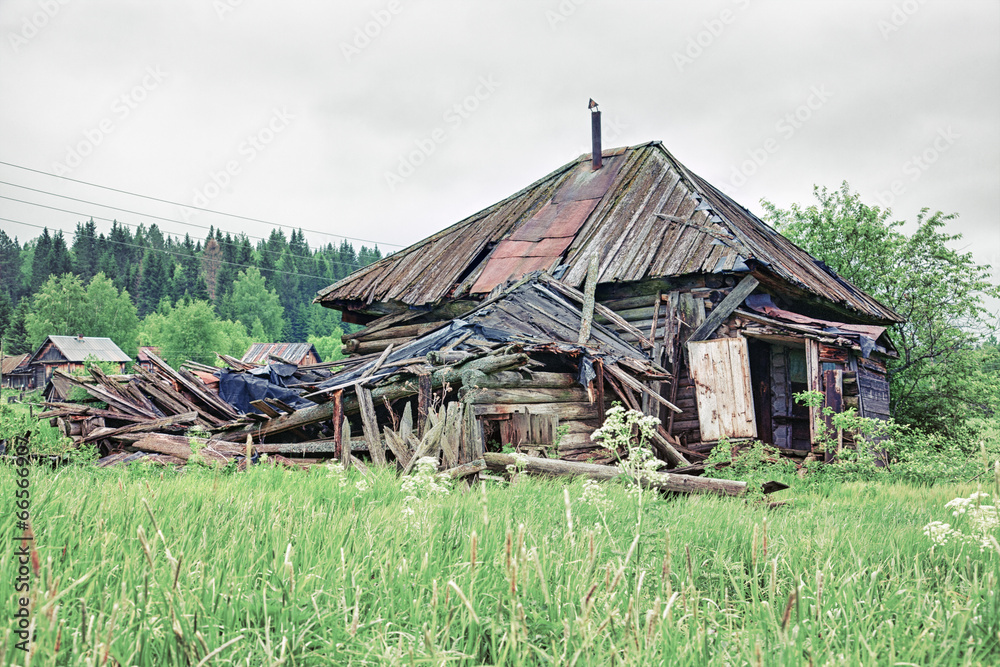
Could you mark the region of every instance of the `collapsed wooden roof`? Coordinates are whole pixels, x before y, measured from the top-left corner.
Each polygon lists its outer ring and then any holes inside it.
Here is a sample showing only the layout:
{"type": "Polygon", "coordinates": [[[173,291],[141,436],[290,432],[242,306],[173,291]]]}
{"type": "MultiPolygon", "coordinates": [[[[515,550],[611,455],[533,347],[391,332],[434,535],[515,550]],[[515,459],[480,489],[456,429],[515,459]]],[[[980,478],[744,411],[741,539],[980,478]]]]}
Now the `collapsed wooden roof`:
{"type": "Polygon", "coordinates": [[[358,271],[319,292],[315,301],[328,307],[382,315],[394,309],[376,306],[390,304],[408,307],[427,307],[449,298],[480,297],[499,285],[533,271],[562,269],[556,273],[565,283],[578,288],[584,281],[590,256],[596,253],[600,259],[599,283],[628,282],[698,273],[741,272],[754,267],[807,294],[824,300],[862,320],[887,323],[900,322],[902,318],[784,237],[678,161],[658,142],[603,151],[603,168],[594,172],[587,153],[502,201],[407,248],[358,271]]]}

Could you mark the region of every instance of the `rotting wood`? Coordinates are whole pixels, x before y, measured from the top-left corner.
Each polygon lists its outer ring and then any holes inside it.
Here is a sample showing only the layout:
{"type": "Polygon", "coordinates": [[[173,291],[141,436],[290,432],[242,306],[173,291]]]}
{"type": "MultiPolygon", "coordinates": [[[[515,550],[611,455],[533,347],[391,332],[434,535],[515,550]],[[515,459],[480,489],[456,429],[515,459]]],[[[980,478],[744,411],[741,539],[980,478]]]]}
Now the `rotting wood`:
{"type": "Polygon", "coordinates": [[[186,461],[195,454],[195,447],[200,456],[206,461],[222,463],[226,463],[232,458],[243,454],[243,447],[232,443],[181,436],[173,436],[159,433],[145,434],[130,445],[133,449],[156,452],[177,457],[186,461]]]}
{"type": "Polygon", "coordinates": [[[381,354],[374,364],[364,371],[361,376],[361,379],[365,379],[371,376],[380,369],[383,364],[391,353],[394,347],[393,344],[390,343],[381,354]]]}
{"type": "Polygon", "coordinates": [[[699,423],[702,440],[713,441],[723,438],[748,438],[757,437],[746,339],[741,337],[703,341],[688,342],[691,373],[695,382],[699,423]]]}
{"type": "Polygon", "coordinates": [[[336,444],[332,439],[319,441],[288,443],[275,443],[259,444],[253,445],[254,449],[260,453],[305,454],[330,454],[332,457],[337,458],[336,444]]]}
{"type": "Polygon", "coordinates": [[[193,423],[197,419],[198,413],[193,411],[180,415],[174,415],[142,423],[136,423],[114,429],[99,436],[92,435],[83,438],[82,443],[88,443],[118,435],[156,431],[166,427],[193,423]]]}
{"type": "Polygon", "coordinates": [[[589,401],[586,391],[581,386],[564,388],[522,388],[486,389],[477,387],[466,394],[467,400],[473,404],[494,403],[528,404],[537,403],[580,402],[589,401]]]}
{"type": "Polygon", "coordinates": [[[430,374],[427,373],[418,375],[418,400],[417,433],[418,437],[422,438],[426,432],[427,426],[428,412],[431,408],[433,398],[432,394],[433,390],[432,379],[430,374]]]}
{"type": "MultiPolygon", "coordinates": [[[[301,409],[290,415],[283,415],[265,423],[222,435],[219,439],[230,440],[235,439],[242,441],[248,430],[254,434],[255,440],[259,442],[260,438],[329,419],[332,413],[332,405],[329,402],[301,409]]],[[[522,352],[517,354],[499,354],[472,360],[458,367],[446,367],[438,370],[430,375],[432,389],[439,388],[446,383],[460,384],[462,372],[466,370],[479,370],[487,374],[515,367],[524,366],[528,361],[528,356],[522,352]]],[[[417,394],[417,384],[412,378],[390,384],[379,386],[371,391],[371,398],[380,400],[384,397],[391,401],[417,394]]],[[[345,396],[343,403],[344,414],[348,414],[358,410],[357,397],[345,396]]]]}
{"type": "Polygon", "coordinates": [[[333,428],[334,450],[334,456],[339,460],[343,460],[343,419],[342,402],[343,392],[339,391],[334,393],[332,397],[333,409],[331,419],[333,428]]]}
{"type": "Polygon", "coordinates": [[[386,445],[394,455],[396,459],[397,465],[400,469],[405,467],[412,455],[405,443],[407,441],[388,426],[383,427],[386,445]]]}
{"type": "Polygon", "coordinates": [[[457,479],[478,473],[487,468],[486,461],[482,458],[478,458],[466,463],[462,464],[443,470],[441,473],[447,475],[453,479],[457,479]]]}
{"type": "Polygon", "coordinates": [[[633,378],[613,365],[605,366],[605,370],[625,385],[633,389],[649,395],[654,400],[662,404],[675,412],[680,413],[682,410],[663,397],[656,393],[646,385],[633,378]]]}
{"type": "Polygon", "coordinates": [[[356,384],[355,388],[361,419],[363,432],[373,464],[378,465],[387,465],[382,441],[380,437],[371,389],[356,384]]]}
{"type": "Polygon", "coordinates": [[[462,425],[462,404],[456,400],[447,405],[446,412],[446,424],[442,436],[442,459],[446,467],[451,467],[458,464],[460,433],[462,425]]]}
{"type": "Polygon", "coordinates": [[[740,282],[717,306],[713,308],[711,314],[705,318],[701,325],[688,337],[688,342],[705,340],[709,338],[714,332],[743,302],[760,283],[753,275],[747,275],[740,282]]]}
{"type": "Polygon", "coordinates": [[[345,470],[350,468],[354,462],[354,458],[352,454],[352,439],[350,423],[348,419],[344,417],[341,424],[342,442],[340,459],[342,466],[345,470]]]}
{"type": "MultiPolygon", "coordinates": [[[[807,388],[809,392],[820,392],[819,342],[811,338],[805,338],[806,369],[807,375],[807,388]]],[[[814,447],[820,443],[820,434],[817,422],[820,418],[821,411],[819,406],[809,407],[809,422],[810,442],[814,447]]]]}
{"type": "Polygon", "coordinates": [[[586,345],[589,341],[591,336],[591,329],[595,305],[595,293],[598,280],[599,264],[599,259],[597,253],[593,253],[590,257],[584,292],[584,299],[582,304],[581,323],[577,342],[582,345],[586,345]]]}
{"type": "Polygon", "coordinates": [[[282,414],[266,403],[263,399],[251,401],[249,404],[263,414],[271,418],[279,417],[282,414]]]}
{"type": "MultiPolygon", "coordinates": [[[[490,470],[504,471],[508,465],[518,465],[522,471],[530,473],[559,476],[568,475],[579,475],[598,480],[612,480],[625,474],[619,467],[532,457],[520,457],[520,463],[510,454],[486,452],[483,457],[490,470]]],[[[653,472],[644,472],[640,478],[640,483],[647,488],[653,488],[664,491],[688,493],[710,493],[719,495],[738,496],[746,495],[747,482],[653,472]]]]}
{"type": "MultiPolygon", "coordinates": [[[[824,396],[823,407],[832,409],[834,414],[841,413],[843,409],[843,370],[835,369],[823,372],[824,388],[824,396]]],[[[824,413],[823,418],[824,427],[827,435],[835,432],[835,449],[826,448],[824,461],[831,462],[843,447],[843,429],[839,428],[834,429],[832,416],[824,413]]]]}

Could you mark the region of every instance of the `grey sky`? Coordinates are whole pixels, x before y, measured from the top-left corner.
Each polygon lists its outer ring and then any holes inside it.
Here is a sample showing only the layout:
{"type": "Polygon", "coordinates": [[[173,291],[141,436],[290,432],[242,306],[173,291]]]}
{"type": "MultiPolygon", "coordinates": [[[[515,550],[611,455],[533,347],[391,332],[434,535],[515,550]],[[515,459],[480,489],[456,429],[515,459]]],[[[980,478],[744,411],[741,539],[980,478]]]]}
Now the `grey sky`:
{"type": "MultiPolygon", "coordinates": [[[[253,0],[151,1],[5,0],[0,5],[0,160],[138,193],[304,228],[311,243],[339,242],[340,235],[378,241],[385,251],[407,245],[499,200],[589,149],[588,97],[602,105],[606,147],[661,140],[676,157],[758,214],[762,196],[782,205],[811,201],[812,184],[835,187],[845,179],[871,203],[890,204],[896,217],[912,221],[921,207],[961,214],[951,227],[980,262],[1000,266],[1000,4],[994,0],[615,2],[611,0],[292,2],[253,0]]],[[[263,236],[269,226],[129,197],[0,165],[0,180],[177,220],[166,222],[0,185],[0,195],[133,223],[155,222],[167,232],[204,237],[206,231],[180,222],[263,236]]],[[[84,217],[0,199],[0,217],[71,231],[84,217]]],[[[30,239],[41,230],[0,220],[7,233],[30,239]]]]}

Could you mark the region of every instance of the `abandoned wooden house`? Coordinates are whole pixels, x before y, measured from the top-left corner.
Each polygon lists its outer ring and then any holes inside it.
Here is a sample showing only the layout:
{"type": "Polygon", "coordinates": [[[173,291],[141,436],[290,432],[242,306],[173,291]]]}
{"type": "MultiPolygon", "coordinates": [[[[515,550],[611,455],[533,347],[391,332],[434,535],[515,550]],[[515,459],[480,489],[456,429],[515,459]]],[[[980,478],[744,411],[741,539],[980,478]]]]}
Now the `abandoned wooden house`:
{"type": "MultiPolygon", "coordinates": [[[[344,321],[367,326],[344,337],[346,351],[362,359],[374,359],[391,346],[397,350],[462,318],[529,272],[545,272],[549,285],[582,291],[591,261],[596,258],[596,322],[608,326],[639,355],[670,375],[643,380],[643,388],[619,386],[627,401],[661,418],[666,437],[682,452],[706,452],[721,438],[757,438],[787,450],[809,451],[820,439],[813,412],[793,401],[793,393],[808,390],[823,392],[826,404],[838,409],[855,405],[864,416],[885,417],[888,413],[887,358],[896,354],[885,330],[903,318],[841,277],[683,165],[658,142],[600,151],[598,126],[594,152],[577,158],[504,200],[345,278],[319,292],[315,302],[342,311],[344,321]],[[615,319],[629,326],[614,329],[615,319]]],[[[573,423],[574,445],[583,444],[606,405],[588,412],[541,401],[540,384],[529,378],[493,389],[495,410],[474,410],[484,429],[505,412],[545,413],[573,423]]],[[[555,341],[577,341],[569,321],[562,332],[550,333],[555,341]]]]}
{"type": "Polygon", "coordinates": [[[31,376],[30,385],[31,389],[44,387],[51,378],[55,370],[70,374],[84,370],[84,363],[89,360],[116,364],[121,372],[131,360],[110,338],[102,337],[62,336],[48,336],[32,354],[26,365],[31,376]]]}
{"type": "Polygon", "coordinates": [[[8,388],[18,389],[22,390],[27,389],[31,379],[31,375],[27,371],[27,364],[30,354],[21,354],[0,357],[0,386],[8,388]]]}
{"type": "Polygon", "coordinates": [[[309,343],[254,343],[240,359],[243,363],[268,365],[273,360],[278,362],[299,365],[311,365],[321,363],[321,357],[313,344],[309,343]]]}

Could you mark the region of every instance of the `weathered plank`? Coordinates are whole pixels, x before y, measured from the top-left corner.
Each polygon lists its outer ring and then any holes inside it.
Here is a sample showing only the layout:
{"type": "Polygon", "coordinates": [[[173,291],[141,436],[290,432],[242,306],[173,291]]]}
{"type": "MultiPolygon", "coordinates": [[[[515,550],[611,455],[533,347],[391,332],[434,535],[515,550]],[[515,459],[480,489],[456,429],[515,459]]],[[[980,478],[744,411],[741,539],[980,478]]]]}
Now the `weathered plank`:
{"type": "MultiPolygon", "coordinates": [[[[711,493],[721,495],[738,496],[746,494],[747,482],[725,480],[666,473],[648,472],[641,477],[640,482],[645,487],[668,491],[688,493],[711,493]]],[[[568,475],[580,475],[599,480],[612,480],[624,474],[622,470],[616,466],[610,466],[532,457],[522,457],[523,471],[531,473],[559,476],[568,475]]],[[[483,457],[490,470],[504,471],[508,465],[517,465],[513,455],[487,452],[483,457]]]]}
{"type": "Polygon", "coordinates": [[[363,434],[366,441],[373,464],[384,466],[387,462],[385,456],[383,443],[380,437],[371,391],[365,387],[356,384],[355,388],[361,417],[363,434]]]}
{"type": "Polygon", "coordinates": [[[490,389],[476,388],[469,391],[466,395],[466,399],[473,404],[496,403],[530,404],[535,403],[581,402],[590,400],[587,393],[581,386],[563,388],[518,388],[490,389]]]}
{"type": "Polygon", "coordinates": [[[173,415],[145,422],[126,425],[110,431],[105,431],[99,435],[91,435],[83,438],[82,443],[88,443],[121,435],[132,433],[139,433],[157,431],[168,426],[188,424],[194,423],[198,416],[197,412],[192,411],[181,415],[173,415]]]}
{"type": "Polygon", "coordinates": [[[476,415],[499,415],[529,412],[536,414],[557,414],[561,420],[584,420],[597,418],[598,413],[596,405],[586,402],[577,403],[539,403],[527,405],[523,404],[476,404],[472,406],[476,415]]]}
{"type": "MultiPolygon", "coordinates": [[[[252,432],[256,441],[271,435],[329,419],[333,411],[332,401],[298,410],[294,414],[281,416],[259,425],[253,425],[241,431],[227,433],[220,439],[242,441],[248,432],[252,432]]],[[[456,385],[461,382],[462,373],[468,370],[479,370],[487,374],[525,365],[528,361],[528,355],[521,353],[516,354],[492,355],[473,360],[459,367],[445,367],[434,372],[430,377],[432,389],[440,387],[446,382],[456,385]]],[[[417,381],[409,379],[387,385],[376,387],[371,393],[373,401],[385,398],[391,402],[418,393],[417,381]]],[[[356,396],[344,396],[343,413],[351,413],[359,409],[356,396]]]]}
{"type": "Polygon", "coordinates": [[[719,304],[712,309],[711,314],[704,318],[703,322],[691,335],[688,339],[689,343],[708,339],[714,332],[743,302],[760,283],[753,275],[747,275],[740,282],[719,304]]]}
{"type": "Polygon", "coordinates": [[[729,338],[705,341],[688,342],[691,375],[695,382],[700,430],[703,441],[715,441],[722,437],[733,438],[757,437],[750,380],[749,365],[746,340],[742,338],[729,338]]]}

